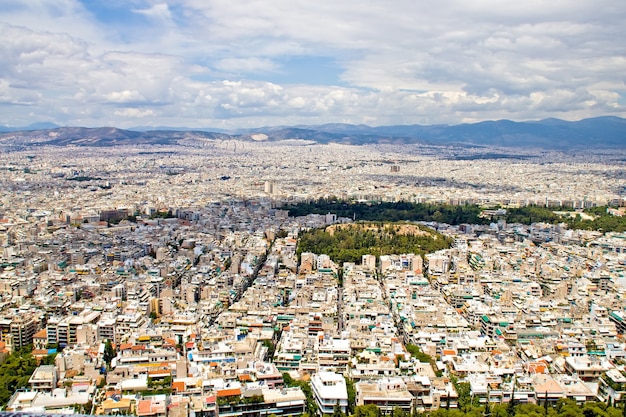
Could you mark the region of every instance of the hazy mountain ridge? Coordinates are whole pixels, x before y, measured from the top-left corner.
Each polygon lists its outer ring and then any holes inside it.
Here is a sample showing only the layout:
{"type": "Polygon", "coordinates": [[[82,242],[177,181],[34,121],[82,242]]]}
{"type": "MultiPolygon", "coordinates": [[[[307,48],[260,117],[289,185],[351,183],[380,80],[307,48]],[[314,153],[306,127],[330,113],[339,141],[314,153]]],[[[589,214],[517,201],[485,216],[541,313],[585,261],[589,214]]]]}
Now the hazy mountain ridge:
{"type": "Polygon", "coordinates": [[[178,131],[156,130],[144,132],[120,129],[113,127],[87,128],[81,127],[59,127],[61,128],[6,133],[0,135],[0,144],[21,146],[28,145],[83,146],[94,146],[98,147],[115,146],[156,145],[171,145],[178,144],[184,140],[194,139],[198,140],[205,139],[230,139],[230,135],[214,132],[192,131],[178,131]]]}
{"type": "Polygon", "coordinates": [[[52,129],[62,127],[50,122],[37,122],[26,126],[16,127],[0,126],[0,132],[16,132],[30,130],[37,130],[52,129]]]}
{"type": "Polygon", "coordinates": [[[470,124],[450,125],[398,125],[374,127],[338,123],[313,126],[286,126],[264,127],[226,132],[211,132],[182,128],[175,130],[165,127],[160,130],[127,130],[110,127],[91,128],[73,127],[60,127],[51,129],[27,130],[0,134],[0,144],[7,146],[33,146],[37,145],[76,146],[172,145],[197,141],[233,139],[255,141],[278,141],[290,139],[300,139],[323,143],[337,143],[357,145],[381,143],[425,143],[435,145],[465,145],[545,148],[549,149],[617,148],[626,147],[626,119],[614,117],[600,117],[572,122],[556,119],[550,119],[528,122],[516,122],[508,120],[488,121],[470,124]]]}

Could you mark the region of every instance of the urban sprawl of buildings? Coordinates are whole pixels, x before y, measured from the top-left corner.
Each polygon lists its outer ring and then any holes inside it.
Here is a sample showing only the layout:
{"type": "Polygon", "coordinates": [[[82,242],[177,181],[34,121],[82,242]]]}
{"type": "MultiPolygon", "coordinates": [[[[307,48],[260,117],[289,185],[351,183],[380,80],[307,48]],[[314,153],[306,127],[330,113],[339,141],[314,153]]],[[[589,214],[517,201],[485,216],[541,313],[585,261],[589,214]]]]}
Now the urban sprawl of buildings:
{"type": "Polygon", "coordinates": [[[516,154],[509,158],[481,159],[468,148],[459,159],[459,149],[412,146],[367,146],[319,145],[301,141],[270,143],[216,141],[182,147],[124,148],[39,147],[0,154],[0,297],[0,347],[4,354],[32,344],[34,357],[43,358],[58,349],[53,365],[40,365],[31,376],[28,388],[15,392],[4,409],[11,411],[74,412],[147,416],[222,416],[301,415],[306,409],[304,390],[284,384],[283,374],[309,382],[320,414],[348,408],[348,383],[354,383],[357,405],[374,404],[387,413],[397,406],[408,412],[459,406],[455,380],[469,383],[471,395],[483,403],[558,401],[567,397],[579,402],[598,400],[613,404],[625,401],[626,387],[626,234],[569,230],[561,224],[430,225],[454,239],[454,247],[421,257],[413,254],[365,255],[359,263],[335,264],[326,254],[303,253],[298,261],[296,250],[300,231],[352,219],[339,219],[333,213],[292,218],[281,204],[333,196],[363,200],[498,204],[505,207],[534,204],[580,208],[612,204],[615,216],[624,214],[623,155],[516,154]],[[421,363],[406,348],[417,346],[433,360],[421,363]]]}

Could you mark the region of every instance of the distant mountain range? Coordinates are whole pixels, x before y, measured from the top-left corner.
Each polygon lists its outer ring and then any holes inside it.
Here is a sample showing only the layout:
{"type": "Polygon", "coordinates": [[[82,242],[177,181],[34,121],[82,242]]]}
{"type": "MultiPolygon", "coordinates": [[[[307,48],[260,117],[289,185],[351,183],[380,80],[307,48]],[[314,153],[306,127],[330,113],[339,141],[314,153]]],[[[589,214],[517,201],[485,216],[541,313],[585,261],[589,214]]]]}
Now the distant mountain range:
{"type": "Polygon", "coordinates": [[[47,122],[38,122],[40,123],[35,123],[25,126],[20,127],[16,127],[0,126],[0,132],[5,132],[26,131],[39,130],[48,129],[52,129],[60,127],[60,126],[53,123],[47,122]]]}
{"type": "Polygon", "coordinates": [[[337,143],[357,145],[372,144],[404,144],[417,143],[433,145],[523,147],[554,149],[616,148],[626,148],[626,119],[615,117],[599,117],[572,122],[556,119],[526,122],[514,122],[509,120],[487,121],[478,123],[454,125],[401,125],[372,127],[364,125],[337,124],[266,127],[225,132],[217,129],[211,131],[177,128],[161,127],[157,130],[148,130],[144,127],[127,130],[110,127],[93,128],[71,127],[60,127],[49,124],[34,124],[20,130],[0,134],[0,146],[73,145],[78,146],[168,145],[220,139],[225,140],[232,139],[252,141],[274,141],[298,139],[322,143],[337,143]]]}

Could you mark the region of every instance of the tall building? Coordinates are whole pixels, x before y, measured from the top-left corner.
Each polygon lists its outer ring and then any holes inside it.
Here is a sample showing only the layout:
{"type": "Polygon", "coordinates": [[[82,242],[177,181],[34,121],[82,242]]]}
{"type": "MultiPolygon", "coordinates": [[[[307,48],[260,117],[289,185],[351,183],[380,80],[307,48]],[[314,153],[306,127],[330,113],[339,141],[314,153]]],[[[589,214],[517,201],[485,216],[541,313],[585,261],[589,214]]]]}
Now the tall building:
{"type": "Polygon", "coordinates": [[[38,322],[33,315],[13,315],[0,318],[0,340],[1,340],[11,345],[13,349],[18,349],[29,344],[33,343],[33,337],[37,330],[38,322]]]}
{"type": "Polygon", "coordinates": [[[15,350],[33,343],[33,337],[37,330],[37,322],[32,315],[27,315],[21,316],[21,315],[13,318],[10,328],[13,339],[13,343],[15,350]]]}
{"type": "Polygon", "coordinates": [[[376,256],[368,254],[362,256],[362,264],[363,266],[371,271],[374,271],[376,267],[376,256]]]}
{"type": "Polygon", "coordinates": [[[77,331],[80,326],[97,323],[100,317],[100,312],[86,310],[75,316],[61,317],[51,317],[48,321],[46,329],[48,341],[49,344],[58,344],[63,347],[78,343],[78,333],[77,331]]]}

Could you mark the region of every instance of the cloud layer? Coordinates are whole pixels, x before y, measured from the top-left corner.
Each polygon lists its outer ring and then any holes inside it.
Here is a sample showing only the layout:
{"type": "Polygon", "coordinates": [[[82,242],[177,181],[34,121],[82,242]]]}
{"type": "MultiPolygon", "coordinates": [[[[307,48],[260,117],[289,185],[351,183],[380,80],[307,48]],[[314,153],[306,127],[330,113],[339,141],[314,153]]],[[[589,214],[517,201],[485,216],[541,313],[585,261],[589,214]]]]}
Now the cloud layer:
{"type": "Polygon", "coordinates": [[[575,119],[603,115],[626,116],[626,25],[626,3],[609,0],[532,0],[514,3],[502,0],[440,0],[436,4],[422,0],[360,0],[328,1],[281,0],[265,1],[177,0],[166,2],[143,0],[115,0],[104,2],[69,0],[34,0],[25,4],[1,4],[0,12],[0,124],[17,126],[39,121],[50,121],[65,125],[129,127],[139,125],[237,128],[264,125],[340,122],[373,124],[455,123],[504,118],[522,120],[556,117],[575,119]]]}

